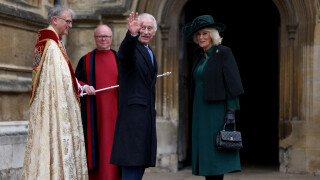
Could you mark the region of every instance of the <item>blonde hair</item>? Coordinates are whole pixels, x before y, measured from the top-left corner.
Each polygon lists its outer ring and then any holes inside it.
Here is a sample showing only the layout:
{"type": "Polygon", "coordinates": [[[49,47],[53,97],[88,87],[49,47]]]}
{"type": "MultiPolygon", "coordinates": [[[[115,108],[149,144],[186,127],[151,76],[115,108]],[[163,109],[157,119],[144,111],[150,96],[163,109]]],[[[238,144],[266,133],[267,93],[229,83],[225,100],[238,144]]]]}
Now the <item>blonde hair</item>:
{"type": "MultiPolygon", "coordinates": [[[[202,30],[208,31],[210,36],[212,40],[213,45],[216,46],[221,44],[222,43],[222,39],[224,38],[220,37],[220,35],[217,29],[213,28],[205,28],[202,30]]],[[[197,37],[196,38],[196,33],[194,33],[193,37],[193,41],[197,44],[198,44],[197,37]]]]}

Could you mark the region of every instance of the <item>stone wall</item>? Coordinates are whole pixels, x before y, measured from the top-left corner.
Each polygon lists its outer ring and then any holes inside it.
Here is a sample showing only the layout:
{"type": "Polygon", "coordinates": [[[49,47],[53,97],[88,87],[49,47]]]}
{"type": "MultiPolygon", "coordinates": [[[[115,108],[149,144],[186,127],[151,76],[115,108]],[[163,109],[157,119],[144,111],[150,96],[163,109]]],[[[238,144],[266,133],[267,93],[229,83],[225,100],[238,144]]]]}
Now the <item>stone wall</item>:
{"type": "Polygon", "coordinates": [[[307,155],[306,162],[307,165],[306,170],[308,172],[312,172],[315,174],[320,176],[320,146],[319,141],[320,133],[319,129],[320,125],[320,110],[319,112],[320,106],[320,70],[319,72],[320,66],[320,12],[320,1],[317,1],[318,14],[317,18],[317,22],[315,26],[314,37],[315,35],[314,42],[314,54],[312,58],[313,60],[313,73],[314,81],[313,90],[312,90],[314,95],[312,99],[313,99],[313,105],[312,107],[313,117],[306,125],[305,129],[307,138],[306,143],[307,150],[306,151],[306,157],[307,155]]]}
{"type": "Polygon", "coordinates": [[[319,107],[320,109],[319,98],[320,89],[319,82],[319,42],[319,1],[307,0],[299,0],[293,1],[287,0],[281,1],[277,0],[273,0],[279,11],[281,18],[280,60],[280,95],[279,139],[280,171],[288,173],[311,173],[319,176],[320,164],[319,152],[320,148],[318,141],[320,136],[318,128],[319,126],[319,107]]]}
{"type": "Polygon", "coordinates": [[[5,180],[15,180],[20,179],[22,171],[23,162],[25,151],[25,145],[27,137],[29,112],[29,104],[31,85],[32,67],[34,47],[37,36],[37,31],[47,26],[46,18],[43,14],[47,13],[45,8],[39,6],[39,0],[30,0],[26,1],[18,0],[6,1],[2,0],[0,3],[0,64],[0,157],[1,161],[0,166],[0,179],[5,180]]]}
{"type": "Polygon", "coordinates": [[[27,121],[16,121],[12,122],[0,122],[0,157],[1,161],[0,166],[0,179],[5,180],[17,180],[21,178],[22,169],[24,156],[25,152],[25,145],[27,137],[28,125],[27,121]]]}
{"type": "Polygon", "coordinates": [[[16,0],[12,1],[0,1],[0,52],[1,56],[0,61],[0,121],[28,121],[28,100],[30,95],[31,85],[31,77],[33,57],[34,47],[36,41],[38,28],[39,29],[46,27],[46,21],[42,14],[44,13],[41,8],[38,7],[23,1],[16,0]]]}

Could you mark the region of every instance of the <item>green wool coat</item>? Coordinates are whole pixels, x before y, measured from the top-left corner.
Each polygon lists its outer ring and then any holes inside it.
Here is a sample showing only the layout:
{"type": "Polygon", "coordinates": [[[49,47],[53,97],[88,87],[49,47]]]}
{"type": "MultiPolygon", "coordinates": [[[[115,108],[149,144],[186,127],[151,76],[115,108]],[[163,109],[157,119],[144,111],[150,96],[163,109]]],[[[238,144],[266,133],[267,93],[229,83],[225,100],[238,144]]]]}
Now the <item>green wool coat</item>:
{"type": "Polygon", "coordinates": [[[203,90],[204,68],[214,49],[214,46],[206,52],[208,56],[206,60],[203,56],[194,71],[193,74],[195,86],[193,106],[192,133],[192,173],[195,175],[205,176],[225,174],[231,172],[241,171],[240,159],[238,150],[221,150],[217,148],[215,142],[218,131],[223,129],[225,115],[227,108],[234,109],[240,109],[239,101],[238,97],[232,98],[227,91],[227,97],[225,101],[205,101],[204,98],[203,90]]]}

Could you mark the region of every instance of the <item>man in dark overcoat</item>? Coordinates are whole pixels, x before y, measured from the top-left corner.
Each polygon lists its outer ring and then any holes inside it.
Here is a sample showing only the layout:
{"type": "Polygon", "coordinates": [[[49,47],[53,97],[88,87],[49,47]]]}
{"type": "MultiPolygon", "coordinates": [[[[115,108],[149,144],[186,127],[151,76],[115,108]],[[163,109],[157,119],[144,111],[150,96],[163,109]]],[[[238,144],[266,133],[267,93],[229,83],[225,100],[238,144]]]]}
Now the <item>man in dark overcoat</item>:
{"type": "Polygon", "coordinates": [[[114,137],[112,153],[110,163],[114,164],[122,167],[122,180],[141,180],[143,176],[146,167],[154,167],[156,162],[156,151],[157,147],[156,136],[156,124],[155,119],[156,115],[155,104],[155,87],[157,75],[157,65],[155,57],[148,44],[155,34],[157,29],[156,19],[151,15],[144,13],[139,16],[132,12],[127,20],[129,30],[120,46],[118,54],[119,88],[119,108],[114,137]]]}

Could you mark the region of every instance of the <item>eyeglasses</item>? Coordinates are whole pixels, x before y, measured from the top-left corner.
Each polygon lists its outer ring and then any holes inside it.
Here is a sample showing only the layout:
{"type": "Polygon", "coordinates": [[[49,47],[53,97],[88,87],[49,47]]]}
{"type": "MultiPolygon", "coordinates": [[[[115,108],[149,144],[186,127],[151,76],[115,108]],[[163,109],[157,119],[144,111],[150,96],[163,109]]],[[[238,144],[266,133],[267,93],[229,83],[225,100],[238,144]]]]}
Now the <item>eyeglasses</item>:
{"type": "Polygon", "coordinates": [[[113,36],[94,36],[97,38],[101,40],[105,39],[109,39],[113,36]]]}
{"type": "Polygon", "coordinates": [[[72,20],[67,20],[63,18],[55,16],[58,18],[63,20],[68,24],[72,24],[72,20]]]}
{"type": "Polygon", "coordinates": [[[142,25],[141,30],[144,31],[147,29],[148,31],[152,31],[153,29],[153,27],[151,26],[143,26],[142,25]]]}

